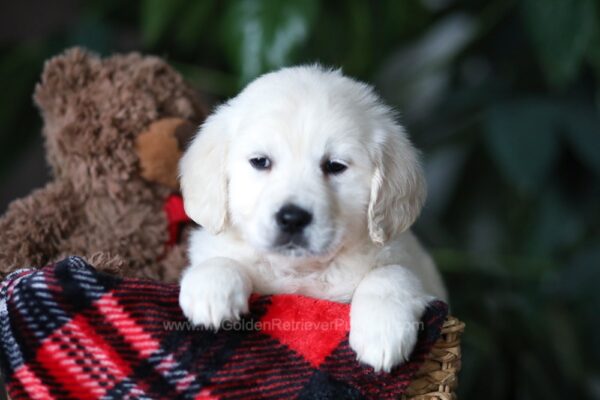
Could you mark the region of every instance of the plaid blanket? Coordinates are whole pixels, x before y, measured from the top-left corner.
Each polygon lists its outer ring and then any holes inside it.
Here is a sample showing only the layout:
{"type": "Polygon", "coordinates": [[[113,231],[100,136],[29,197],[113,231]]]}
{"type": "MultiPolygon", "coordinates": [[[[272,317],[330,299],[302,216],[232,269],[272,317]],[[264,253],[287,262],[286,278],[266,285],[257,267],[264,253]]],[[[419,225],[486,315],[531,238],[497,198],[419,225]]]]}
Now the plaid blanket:
{"type": "Polygon", "coordinates": [[[164,399],[273,399],[286,398],[309,399],[383,399],[400,397],[436,339],[447,312],[446,304],[439,302],[432,303],[424,316],[419,341],[410,361],[388,373],[375,374],[370,368],[359,364],[348,344],[349,306],[295,295],[252,296],[250,315],[216,332],[191,326],[187,323],[178,306],[178,286],[149,281],[117,278],[100,273],[76,256],[38,270],[21,270],[9,275],[0,288],[0,364],[10,396],[14,399],[164,399]]]}

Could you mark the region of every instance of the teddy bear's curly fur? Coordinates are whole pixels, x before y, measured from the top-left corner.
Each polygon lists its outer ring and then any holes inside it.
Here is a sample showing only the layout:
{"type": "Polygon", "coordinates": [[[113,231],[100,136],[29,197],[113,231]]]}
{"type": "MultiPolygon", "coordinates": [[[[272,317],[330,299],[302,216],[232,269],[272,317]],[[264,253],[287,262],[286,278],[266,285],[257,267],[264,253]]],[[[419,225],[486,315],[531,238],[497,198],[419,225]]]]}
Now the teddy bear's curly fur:
{"type": "Polygon", "coordinates": [[[135,276],[174,281],[185,263],[185,252],[181,245],[166,251],[167,220],[163,210],[165,199],[173,190],[163,184],[142,178],[139,156],[136,152],[136,138],[154,122],[162,118],[175,117],[190,121],[197,126],[206,115],[205,107],[177,73],[161,59],[137,54],[117,55],[104,59],[76,47],[48,61],[35,91],[34,99],[42,114],[44,123],[43,132],[48,163],[51,167],[53,180],[27,197],[13,202],[0,220],[0,278],[15,269],[30,266],[41,266],[68,255],[81,255],[98,268],[125,276],[135,276]]]}

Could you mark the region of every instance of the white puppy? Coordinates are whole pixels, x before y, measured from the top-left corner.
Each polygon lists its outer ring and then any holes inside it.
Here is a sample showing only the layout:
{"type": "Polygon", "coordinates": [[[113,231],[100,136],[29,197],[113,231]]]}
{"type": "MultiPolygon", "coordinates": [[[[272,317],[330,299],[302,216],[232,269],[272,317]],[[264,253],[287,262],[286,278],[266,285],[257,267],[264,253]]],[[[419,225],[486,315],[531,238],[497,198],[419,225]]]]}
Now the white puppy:
{"type": "Polygon", "coordinates": [[[351,303],[350,344],[361,361],[379,370],[387,371],[409,357],[417,338],[419,320],[428,302],[434,297],[445,299],[445,289],[431,259],[408,230],[420,212],[425,196],[425,185],[417,154],[390,108],[382,103],[370,86],[318,66],[300,66],[266,74],[250,84],[237,96],[218,108],[205,122],[182,159],[180,166],[182,190],[187,214],[203,227],[192,234],[189,247],[191,266],[183,273],[179,302],[184,313],[194,324],[215,327],[248,311],[248,297],[253,292],[265,294],[294,293],[351,303]]]}

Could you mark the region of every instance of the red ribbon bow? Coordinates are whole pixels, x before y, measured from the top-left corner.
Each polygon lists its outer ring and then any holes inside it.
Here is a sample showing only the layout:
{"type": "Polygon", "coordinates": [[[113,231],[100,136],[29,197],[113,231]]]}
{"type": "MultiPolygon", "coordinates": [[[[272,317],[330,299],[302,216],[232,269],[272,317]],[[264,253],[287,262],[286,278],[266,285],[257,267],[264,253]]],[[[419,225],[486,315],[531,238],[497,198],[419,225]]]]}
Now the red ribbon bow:
{"type": "Polygon", "coordinates": [[[176,244],[179,240],[183,226],[192,221],[185,212],[183,200],[182,196],[178,194],[171,194],[166,200],[163,209],[166,214],[168,226],[168,237],[167,246],[171,247],[176,244]]]}

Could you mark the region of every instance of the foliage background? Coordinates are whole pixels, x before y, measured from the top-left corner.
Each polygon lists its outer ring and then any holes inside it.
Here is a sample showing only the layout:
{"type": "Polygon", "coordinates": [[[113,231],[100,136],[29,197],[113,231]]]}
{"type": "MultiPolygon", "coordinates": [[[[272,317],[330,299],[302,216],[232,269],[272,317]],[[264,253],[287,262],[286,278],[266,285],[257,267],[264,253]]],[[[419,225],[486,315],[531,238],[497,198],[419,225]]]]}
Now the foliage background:
{"type": "Polygon", "coordinates": [[[453,312],[467,322],[459,398],[522,399],[600,399],[600,212],[600,4],[595,0],[391,0],[369,1],[268,0],[222,1],[146,0],[139,2],[58,0],[50,2],[26,0],[0,4],[0,212],[4,211],[8,202],[47,180],[39,132],[41,120],[30,98],[45,59],[74,44],[83,45],[104,55],[119,51],[137,50],[166,57],[208,98],[217,102],[235,94],[244,84],[261,73],[285,65],[315,61],[343,68],[344,72],[373,83],[388,102],[397,107],[416,144],[423,150],[430,191],[428,203],[415,229],[432,250],[449,286],[453,312]]]}

